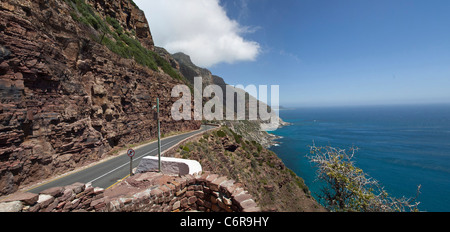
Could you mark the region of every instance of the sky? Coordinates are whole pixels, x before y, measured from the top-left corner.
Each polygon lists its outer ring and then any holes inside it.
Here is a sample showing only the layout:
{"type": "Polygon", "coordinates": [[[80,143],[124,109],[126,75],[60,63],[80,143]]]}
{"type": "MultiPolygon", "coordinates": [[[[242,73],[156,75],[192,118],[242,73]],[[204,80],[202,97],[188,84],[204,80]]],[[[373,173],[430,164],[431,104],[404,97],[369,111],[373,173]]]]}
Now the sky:
{"type": "Polygon", "coordinates": [[[450,1],[446,0],[280,0],[134,0],[145,13],[156,45],[164,47],[171,53],[180,52],[190,55],[195,64],[210,69],[213,74],[223,77],[228,84],[257,85],[280,85],[280,104],[286,107],[311,106],[370,105],[402,104],[450,103],[450,1]]]}

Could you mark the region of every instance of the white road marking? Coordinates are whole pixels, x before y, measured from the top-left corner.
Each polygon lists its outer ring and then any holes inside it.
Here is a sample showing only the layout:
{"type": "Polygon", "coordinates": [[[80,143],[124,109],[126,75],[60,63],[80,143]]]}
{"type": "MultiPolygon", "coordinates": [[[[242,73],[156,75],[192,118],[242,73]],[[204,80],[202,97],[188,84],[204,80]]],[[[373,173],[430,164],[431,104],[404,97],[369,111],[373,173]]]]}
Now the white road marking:
{"type": "MultiPolygon", "coordinates": [[[[92,184],[93,182],[106,176],[125,166],[129,165],[129,162],[126,163],[104,174],[88,182],[92,184]]],[[[140,159],[158,149],[159,148],[156,148],[146,153],[135,159],[137,161],[139,159],[140,159]]],[[[177,142],[177,140],[176,140],[169,142],[163,145],[161,145],[161,148],[175,142],[177,142]]]]}

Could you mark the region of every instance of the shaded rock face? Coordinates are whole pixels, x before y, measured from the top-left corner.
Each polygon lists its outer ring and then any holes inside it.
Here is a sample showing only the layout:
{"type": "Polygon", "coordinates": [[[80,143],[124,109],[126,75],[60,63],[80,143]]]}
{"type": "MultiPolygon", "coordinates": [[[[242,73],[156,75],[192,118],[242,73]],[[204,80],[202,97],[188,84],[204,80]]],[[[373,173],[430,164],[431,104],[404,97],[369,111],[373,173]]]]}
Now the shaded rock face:
{"type": "MultiPolygon", "coordinates": [[[[186,78],[190,83],[194,84],[194,78],[197,77],[202,77],[202,82],[203,88],[204,88],[209,85],[219,84],[215,82],[214,81],[213,76],[211,72],[207,69],[196,66],[191,60],[191,58],[187,55],[183,53],[176,53],[172,55],[175,60],[179,63],[181,72],[186,78]]],[[[221,78],[219,77],[215,76],[217,77],[215,78],[221,78]]]]}
{"type": "MultiPolygon", "coordinates": [[[[19,186],[49,177],[100,159],[114,147],[155,138],[157,133],[156,122],[152,108],[159,96],[162,132],[191,130],[200,128],[200,122],[192,121],[173,122],[170,114],[171,106],[177,99],[169,97],[172,87],[181,83],[162,72],[156,72],[136,64],[134,60],[124,59],[109,50],[104,46],[92,40],[89,33],[93,28],[74,21],[70,15],[71,9],[67,2],[62,0],[6,0],[0,4],[0,195],[16,191],[19,186]]],[[[120,23],[136,30],[136,36],[147,48],[153,48],[153,42],[143,13],[126,0],[118,1],[99,1],[87,1],[98,9],[103,9],[100,14],[115,15],[120,23]]]]}
{"type": "Polygon", "coordinates": [[[116,19],[120,23],[122,27],[128,30],[134,30],[137,38],[141,43],[145,47],[151,50],[155,48],[148,22],[143,11],[133,4],[131,0],[87,0],[87,3],[91,4],[103,17],[109,16],[116,19]]]}

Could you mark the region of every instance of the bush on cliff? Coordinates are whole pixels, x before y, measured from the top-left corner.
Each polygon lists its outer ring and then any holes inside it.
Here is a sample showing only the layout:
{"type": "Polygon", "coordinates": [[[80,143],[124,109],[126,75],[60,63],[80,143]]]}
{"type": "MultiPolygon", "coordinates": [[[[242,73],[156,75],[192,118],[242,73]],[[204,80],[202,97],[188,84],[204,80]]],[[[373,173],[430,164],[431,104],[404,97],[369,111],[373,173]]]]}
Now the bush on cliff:
{"type": "MultiPolygon", "coordinates": [[[[319,198],[325,206],[331,211],[358,212],[391,212],[418,211],[419,202],[415,202],[416,198],[396,198],[389,195],[383,188],[378,181],[370,177],[359,168],[354,165],[353,157],[357,149],[352,147],[348,153],[346,150],[332,147],[316,147],[314,144],[310,149],[310,155],[307,157],[318,167],[318,179],[326,184],[319,198]]],[[[419,194],[420,186],[418,186],[417,195],[419,194]]]]}

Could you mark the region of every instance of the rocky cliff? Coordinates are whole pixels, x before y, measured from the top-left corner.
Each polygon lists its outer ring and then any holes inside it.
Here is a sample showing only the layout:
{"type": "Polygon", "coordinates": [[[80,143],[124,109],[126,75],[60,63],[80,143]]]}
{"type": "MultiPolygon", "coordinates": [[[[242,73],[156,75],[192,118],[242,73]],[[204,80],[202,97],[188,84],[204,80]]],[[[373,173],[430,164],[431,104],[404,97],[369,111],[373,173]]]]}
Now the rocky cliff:
{"type": "Polygon", "coordinates": [[[173,86],[183,83],[183,77],[163,58],[157,55],[145,15],[129,0],[110,1],[100,0],[3,0],[0,5],[0,195],[16,191],[20,186],[55,175],[103,158],[114,147],[143,141],[156,137],[156,122],[152,108],[158,96],[161,101],[161,118],[162,132],[191,130],[199,128],[201,122],[191,121],[174,122],[170,116],[170,108],[177,99],[170,98],[170,92],[173,86]]]}

